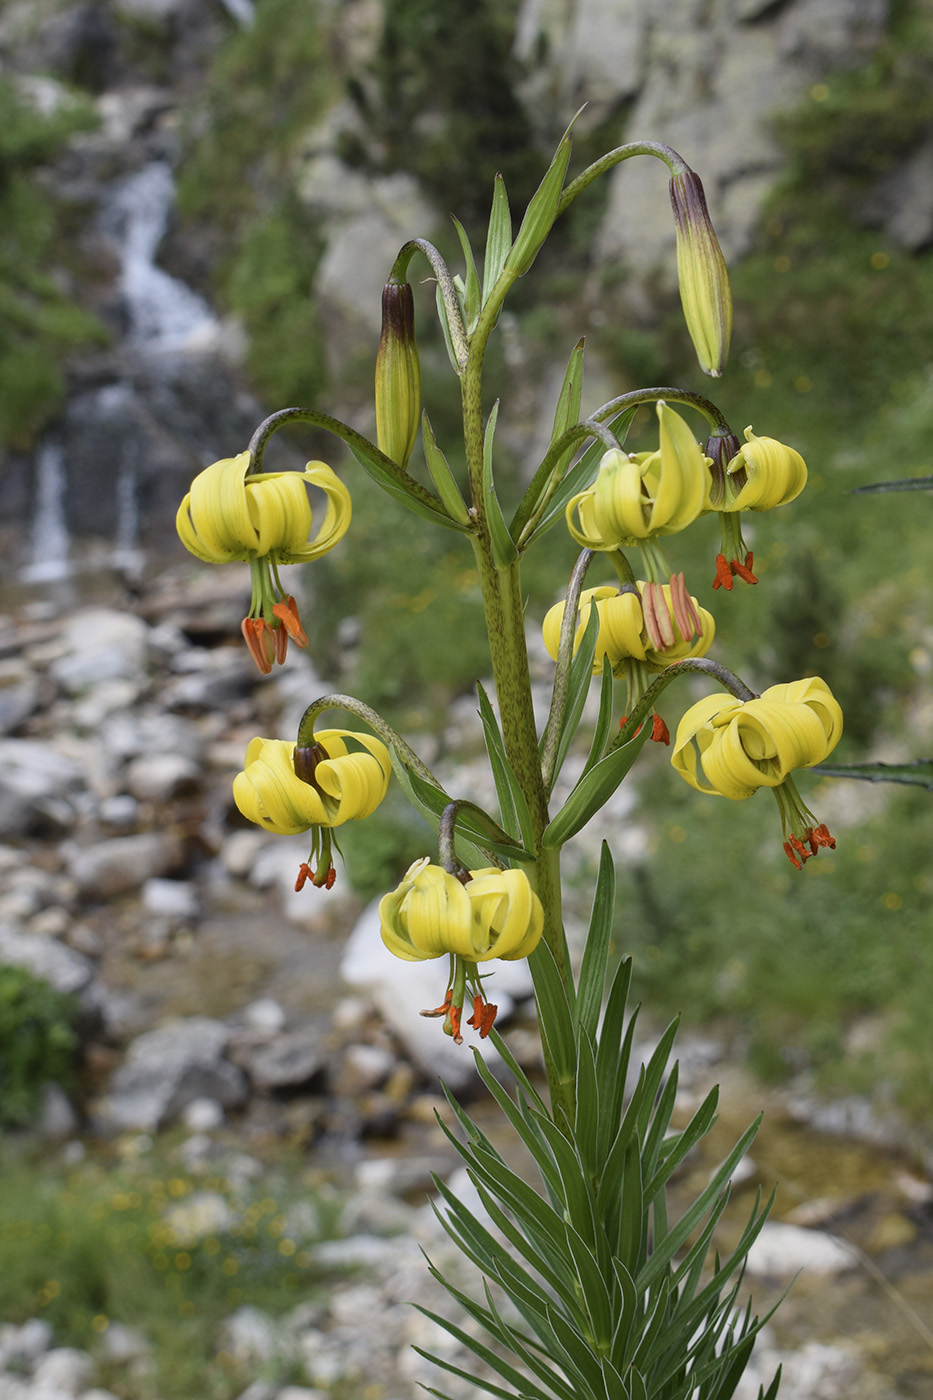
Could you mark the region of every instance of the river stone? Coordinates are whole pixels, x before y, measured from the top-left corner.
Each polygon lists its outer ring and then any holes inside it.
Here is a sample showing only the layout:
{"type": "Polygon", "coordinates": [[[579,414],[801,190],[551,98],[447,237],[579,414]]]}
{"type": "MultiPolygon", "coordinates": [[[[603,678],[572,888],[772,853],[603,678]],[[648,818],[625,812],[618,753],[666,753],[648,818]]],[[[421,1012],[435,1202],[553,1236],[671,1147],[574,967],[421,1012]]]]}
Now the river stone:
{"type": "Polygon", "coordinates": [[[146,832],[133,835],[113,838],[85,847],[70,846],[66,858],[69,871],[83,893],[94,898],[105,899],[138,888],[151,878],[164,875],[181,864],[183,856],[183,841],[171,832],[146,832]]]}
{"type": "Polygon", "coordinates": [[[25,836],[56,836],[69,829],[77,818],[73,799],[85,785],[84,771],[78,763],[47,743],[11,738],[0,740],[0,840],[10,838],[21,839],[25,836]]]}
{"type": "Polygon", "coordinates": [[[221,1022],[205,1017],[177,1018],[137,1038],[130,1046],[124,1063],[115,1074],[109,1095],[102,1105],[104,1116],[113,1126],[151,1131],[170,1121],[195,1099],[209,1097],[229,1108],[243,1104],[247,1096],[246,1080],[241,1071],[223,1057],[230,1032],[221,1022]]]}
{"type": "Polygon", "coordinates": [[[94,688],[106,681],[139,679],[146,665],[148,626],[142,619],[130,613],[104,608],[82,610],[66,620],[61,639],[65,654],[51,663],[50,670],[55,679],[73,696],[94,688]]]}
{"type": "Polygon", "coordinates": [[[296,1090],[306,1086],[318,1076],[325,1067],[326,1061],[317,1035],[310,1032],[297,1031],[277,1037],[272,1043],[252,1051],[247,1057],[246,1068],[254,1087],[260,1090],[296,1090]]]}
{"type": "Polygon", "coordinates": [[[166,802],[176,797],[195,793],[202,784],[202,774],[198,765],[182,754],[166,752],[140,756],[129,764],[126,775],[126,786],[129,793],[138,800],[153,803],[166,802]]]}
{"type": "Polygon", "coordinates": [[[21,934],[8,927],[0,927],[0,963],[24,968],[37,977],[46,981],[58,991],[71,994],[79,993],[89,985],[93,977],[93,966],[89,960],[73,949],[56,941],[21,934]]]}
{"type": "Polygon", "coordinates": [[[856,1267],[857,1260],[852,1250],[842,1241],[826,1233],[790,1224],[769,1221],[765,1223],[747,1257],[747,1270],[751,1276],[785,1279],[791,1279],[799,1272],[814,1274],[837,1274],[856,1267]]]}
{"type": "Polygon", "coordinates": [[[57,1347],[47,1352],[41,1359],[33,1372],[32,1383],[36,1390],[58,1390],[73,1396],[87,1383],[93,1370],[93,1362],[90,1354],[71,1347],[57,1347]]]}
{"type": "Polygon", "coordinates": [[[45,1319],[33,1318],[18,1326],[11,1324],[0,1324],[0,1364],[7,1365],[12,1361],[21,1365],[33,1365],[49,1349],[53,1336],[52,1328],[45,1319]]]}

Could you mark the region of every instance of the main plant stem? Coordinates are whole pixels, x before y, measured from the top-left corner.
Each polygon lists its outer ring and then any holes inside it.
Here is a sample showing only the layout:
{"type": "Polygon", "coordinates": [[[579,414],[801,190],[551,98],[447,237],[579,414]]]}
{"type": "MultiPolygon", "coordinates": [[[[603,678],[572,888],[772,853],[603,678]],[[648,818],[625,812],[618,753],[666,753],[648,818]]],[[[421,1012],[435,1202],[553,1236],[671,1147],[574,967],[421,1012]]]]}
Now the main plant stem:
{"type": "MultiPolygon", "coordinates": [[[[477,327],[461,382],[465,447],[472,497],[472,537],[479,575],[498,707],[506,756],[527,803],[532,829],[534,865],[529,871],[544,909],[544,938],[572,999],[573,983],[562,919],[559,851],[543,847],[542,837],[549,820],[547,793],[541,762],[534,716],[526,641],[519,558],[506,565],[496,563],[483,493],[483,465],[482,358],[494,317],[485,314],[477,327]]],[[[542,1044],[553,1110],[573,1118],[574,1085],[562,1083],[551,1060],[546,1043],[542,1044]]]]}

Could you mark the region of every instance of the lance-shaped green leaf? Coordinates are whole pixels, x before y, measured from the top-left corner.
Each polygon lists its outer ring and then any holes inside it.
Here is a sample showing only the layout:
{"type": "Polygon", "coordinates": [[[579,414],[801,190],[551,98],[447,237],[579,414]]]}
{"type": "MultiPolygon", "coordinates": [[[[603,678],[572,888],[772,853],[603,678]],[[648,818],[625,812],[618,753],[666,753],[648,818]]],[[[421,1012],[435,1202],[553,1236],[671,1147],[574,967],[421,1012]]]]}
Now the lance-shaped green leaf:
{"type": "MultiPolygon", "coordinates": [[[[509,836],[489,814],[475,804],[460,802],[454,823],[459,853],[471,868],[481,868],[488,863],[490,850],[507,859],[521,858],[525,853],[519,842],[509,836]]],[[[425,778],[406,761],[405,755],[392,744],[389,755],[394,770],[412,804],[434,830],[438,831],[441,814],[453,799],[440,787],[425,778]]]]}
{"type": "Polygon", "coordinates": [[[576,1014],[581,1031],[595,1040],[604,994],[612,935],[615,895],[614,865],[608,844],[603,841],[592,910],[584,950],[577,989],[576,1014]]]}
{"type": "Polygon", "coordinates": [[[608,657],[604,657],[601,684],[599,709],[593,731],[590,749],[581,777],[587,773],[600,761],[609,740],[613,717],[613,678],[612,669],[608,657]]]}
{"type": "Polygon", "coordinates": [[[447,307],[439,283],[436,288],[436,304],[438,317],[441,327],[449,359],[452,367],[458,376],[463,373],[463,366],[459,361],[450,326],[447,307]]]}
{"type": "Polygon", "coordinates": [[[485,251],[482,302],[484,306],[501,273],[512,244],[511,218],[505,183],[501,174],[496,175],[485,251]]]}
{"type": "Polygon", "coordinates": [[[576,1071],[576,1043],[574,1030],[572,1005],[553,956],[546,943],[541,941],[528,959],[532,975],[538,1008],[542,1037],[546,1041],[551,1060],[558,1078],[563,1084],[573,1084],[576,1071]]]}
{"type": "MultiPolygon", "coordinates": [[[[563,518],[567,503],[575,495],[589,487],[595,479],[601,459],[607,449],[605,443],[599,440],[590,444],[579,460],[559,481],[548,498],[547,506],[536,525],[534,532],[535,539],[563,518]]],[[[614,418],[608,425],[614,435],[622,445],[637,409],[628,408],[614,418]]]]}
{"type": "Polygon", "coordinates": [[[877,494],[893,492],[933,490],[933,476],[925,476],[871,484],[851,489],[850,494],[877,494]]]}
{"type": "Polygon", "coordinates": [[[700,1195],[671,1228],[663,1240],[657,1242],[653,1253],[636,1277],[636,1288],[647,1289],[659,1283],[680,1247],[709,1211],[720,1216],[727,1203],[729,1183],[737,1165],[748,1150],[757,1132],[760,1121],[760,1116],[746,1131],[700,1195]]]}
{"type": "Polygon", "coordinates": [[[526,798],[506,756],[504,741],[489,698],[481,684],[477,684],[481,718],[500,809],[501,823],[505,830],[529,851],[534,851],[534,831],[526,798]]]}
{"type": "Polygon", "coordinates": [[[454,520],[465,526],[469,525],[469,516],[468,509],[445,456],[438,445],[426,412],[422,416],[422,436],[426,463],[441,500],[454,520]]]}
{"type": "Polygon", "coordinates": [[[572,791],[563,807],[551,821],[543,834],[542,843],[545,847],[558,848],[583,828],[605,804],[621,783],[634,763],[650,732],[650,727],[646,723],[632,739],[598,762],[582,776],[572,791]]]}
{"type": "Polygon", "coordinates": [[[548,726],[542,738],[542,748],[546,750],[552,721],[560,722],[560,730],[552,772],[548,776],[548,791],[551,791],[575,736],[592,680],[593,664],[599,629],[599,613],[593,606],[589,611],[586,627],[580,643],[572,657],[568,671],[562,713],[549,718],[548,726]]]}
{"type": "MultiPolygon", "coordinates": [[[[582,394],[584,340],[581,337],[571,353],[556,406],[550,446],[579,420],[582,394]]],[[[555,469],[562,471],[570,460],[572,448],[558,459],[555,469]]]]}
{"type": "Polygon", "coordinates": [[[518,559],[518,551],[506,525],[495,489],[492,471],[493,445],[499,406],[497,399],[489,416],[484,436],[483,455],[483,497],[489,529],[494,560],[498,567],[507,568],[518,559]]]}
{"type": "Polygon", "coordinates": [[[872,782],[891,782],[922,787],[933,791],[933,759],[927,758],[901,764],[890,764],[882,762],[843,765],[822,763],[808,770],[824,777],[851,778],[872,782]]]}
{"type": "Polygon", "coordinates": [[[474,257],[467,233],[458,219],[452,216],[464,256],[466,271],[466,277],[463,283],[461,292],[466,323],[468,332],[473,330],[481,308],[481,290],[474,257]]]}
{"type": "MultiPolygon", "coordinates": [[[[426,822],[432,831],[437,835],[440,825],[440,815],[451,800],[444,791],[419,775],[407,762],[404,756],[394,745],[389,745],[389,752],[393,770],[410,804],[426,822]]],[[[488,849],[484,849],[460,835],[457,842],[457,852],[469,869],[484,869],[489,863],[488,849]]]]}
{"type": "Polygon", "coordinates": [[[547,237],[556,216],[562,188],[571,152],[570,128],[571,124],[558,146],[550,166],[527,208],[514,244],[505,261],[504,270],[514,276],[522,276],[528,271],[547,237]]]}
{"type": "Polygon", "coordinates": [[[410,484],[399,479],[398,473],[387,470],[383,456],[364,439],[355,436],[353,440],[346,441],[353,455],[371,478],[389,495],[415,514],[451,529],[465,533],[468,527],[451,518],[440,499],[435,505],[433,496],[411,478],[410,484]]]}

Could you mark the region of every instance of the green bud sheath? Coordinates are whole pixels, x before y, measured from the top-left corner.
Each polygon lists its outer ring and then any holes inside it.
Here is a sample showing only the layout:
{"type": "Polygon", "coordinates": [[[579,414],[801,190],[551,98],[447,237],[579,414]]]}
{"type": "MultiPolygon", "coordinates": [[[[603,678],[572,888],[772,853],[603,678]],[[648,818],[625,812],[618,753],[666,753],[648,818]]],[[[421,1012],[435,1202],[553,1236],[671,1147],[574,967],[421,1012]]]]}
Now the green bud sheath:
{"type": "Polygon", "coordinates": [[[414,330],[414,307],[411,285],[390,282],[384,286],[382,296],[382,329],[377,356],[375,379],[376,432],[379,449],[401,467],[406,465],[417,437],[421,408],[421,378],[420,363],[414,330]]]}

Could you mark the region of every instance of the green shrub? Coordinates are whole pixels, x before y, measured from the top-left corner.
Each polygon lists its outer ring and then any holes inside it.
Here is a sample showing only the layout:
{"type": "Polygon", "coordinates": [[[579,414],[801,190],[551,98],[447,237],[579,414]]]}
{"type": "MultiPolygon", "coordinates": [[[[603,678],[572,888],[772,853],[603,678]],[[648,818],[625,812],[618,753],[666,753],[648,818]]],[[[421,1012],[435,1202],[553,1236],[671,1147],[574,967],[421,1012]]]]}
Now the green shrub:
{"type": "Polygon", "coordinates": [[[104,328],[61,290],[59,275],[68,260],[63,205],[35,177],[36,169],[51,160],[73,131],[88,128],[95,120],[89,103],[78,99],[62,104],[54,113],[45,114],[20,96],[12,81],[0,79],[0,443],[26,448],[60,408],[65,397],[64,366],[73,348],[106,340],[104,328]]]}
{"type": "Polygon", "coordinates": [[[53,1081],[67,1086],[72,1080],[77,1038],[74,1027],[77,1005],[74,998],[58,991],[21,967],[0,966],[0,1126],[13,1127],[26,1125],[35,1113],[43,1084],[53,1081]]]}

